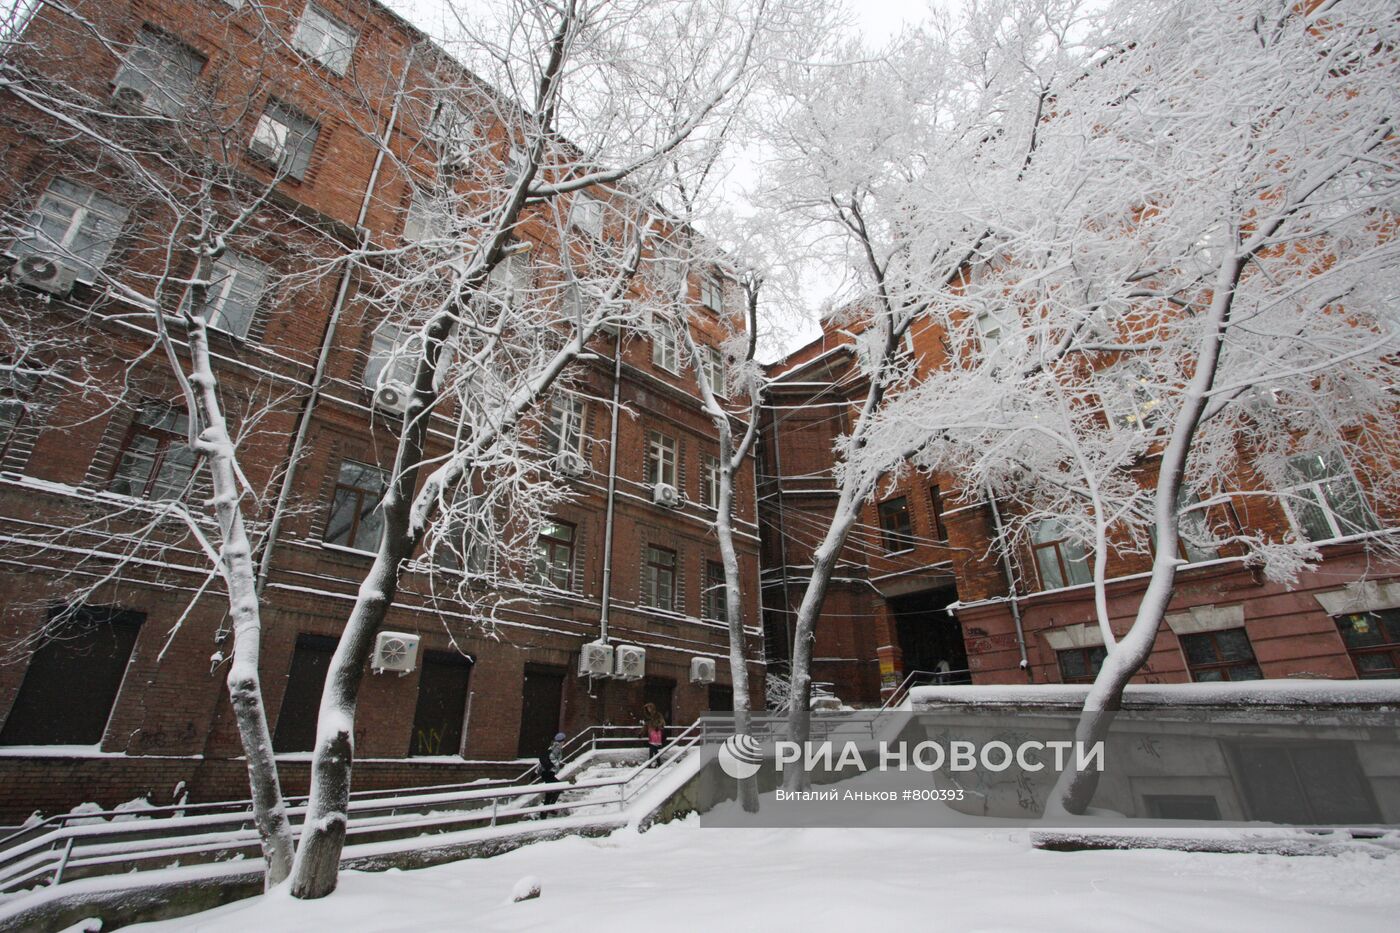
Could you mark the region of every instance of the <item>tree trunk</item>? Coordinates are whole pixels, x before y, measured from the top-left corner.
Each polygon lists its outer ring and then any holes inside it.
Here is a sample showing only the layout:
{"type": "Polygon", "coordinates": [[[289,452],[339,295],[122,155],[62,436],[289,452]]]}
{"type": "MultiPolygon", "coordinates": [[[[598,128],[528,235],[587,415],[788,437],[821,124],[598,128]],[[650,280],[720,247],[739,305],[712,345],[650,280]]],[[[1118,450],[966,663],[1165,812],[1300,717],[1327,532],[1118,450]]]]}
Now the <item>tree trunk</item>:
{"type": "MultiPolygon", "coordinates": [[[[741,581],[736,550],[734,545],[731,515],[733,500],[733,458],[726,455],[719,478],[720,486],[717,508],[716,529],[725,575],[725,599],[728,633],[735,734],[745,736],[749,735],[751,703],[744,630],[741,581]]],[[[745,812],[754,813],[759,811],[757,775],[739,779],[739,797],[745,812]]],[[[721,452],[730,451],[727,425],[721,436],[721,452]]]]}
{"type": "Polygon", "coordinates": [[[247,762],[253,813],[267,864],[266,887],[273,887],[289,875],[293,857],[293,841],[279,782],[259,679],[260,615],[250,545],[239,506],[241,498],[232,445],[218,399],[209,358],[206,327],[202,318],[192,318],[189,327],[193,375],[191,380],[203,427],[198,439],[199,450],[207,457],[214,491],[214,502],[222,539],[220,557],[227,587],[234,648],[227,683],[234,714],[247,762]]]}

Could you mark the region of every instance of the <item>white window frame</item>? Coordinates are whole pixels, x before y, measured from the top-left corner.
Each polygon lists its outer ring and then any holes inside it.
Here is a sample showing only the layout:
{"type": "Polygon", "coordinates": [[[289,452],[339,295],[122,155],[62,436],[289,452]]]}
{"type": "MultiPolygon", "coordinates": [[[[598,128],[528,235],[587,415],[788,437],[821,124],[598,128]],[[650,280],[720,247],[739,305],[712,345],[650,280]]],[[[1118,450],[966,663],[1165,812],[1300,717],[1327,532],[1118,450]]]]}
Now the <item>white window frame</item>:
{"type": "MultiPolygon", "coordinates": [[[[255,125],[251,139],[252,143],[262,145],[272,151],[267,158],[293,178],[302,179],[308,171],[320,130],[319,125],[303,114],[274,99],[270,99],[255,125]],[[307,130],[300,132],[282,117],[294,118],[305,122],[307,130]]],[[[253,153],[261,157],[262,153],[253,153]]]]}
{"type": "Polygon", "coordinates": [[[1139,359],[1130,359],[1099,371],[1093,378],[1105,388],[1099,392],[1099,398],[1110,424],[1115,430],[1137,432],[1147,431],[1156,422],[1162,401],[1153,382],[1153,375],[1149,367],[1139,359]]]}
{"type": "Polygon", "coordinates": [[[726,367],[723,353],[718,348],[707,345],[700,345],[701,363],[711,390],[717,396],[723,397],[727,395],[726,384],[726,367]]]}
{"type": "Polygon", "coordinates": [[[700,300],[702,305],[717,313],[723,313],[723,304],[724,280],[720,275],[714,273],[702,276],[700,283],[700,300]]]}
{"type": "Polygon", "coordinates": [[[370,391],[377,391],[381,386],[390,382],[397,382],[411,386],[417,357],[412,345],[416,342],[416,334],[405,335],[403,327],[394,323],[385,321],[376,328],[372,339],[369,357],[364,370],[363,383],[370,391]]]}
{"type": "Polygon", "coordinates": [[[654,430],[648,433],[646,470],[648,483],[653,485],[658,484],[668,485],[679,490],[677,479],[677,458],[678,446],[675,438],[654,430]]]}
{"type": "Polygon", "coordinates": [[[702,471],[702,498],[704,506],[711,509],[718,509],[719,499],[721,465],[718,456],[704,455],[702,471]]]}
{"type": "MultiPolygon", "coordinates": [[[[1295,462],[1315,458],[1323,459],[1325,466],[1327,458],[1335,458],[1336,463],[1326,476],[1295,483],[1285,490],[1284,504],[1292,525],[1302,539],[1315,543],[1380,529],[1380,525],[1354,473],[1342,452],[1337,447],[1289,457],[1289,471],[1296,471],[1295,462]],[[1360,506],[1365,523],[1354,528],[1343,528],[1328,489],[1341,481],[1348,484],[1356,501],[1360,506]],[[1300,508],[1296,502],[1297,498],[1308,498],[1327,523],[1330,537],[1315,539],[1310,537],[1299,514],[1300,508]]],[[[1348,525],[1356,524],[1348,520],[1348,525]]]]}
{"type": "Polygon", "coordinates": [[[415,244],[440,236],[441,217],[434,212],[431,198],[420,189],[415,188],[412,192],[409,205],[405,212],[402,237],[406,243],[415,244]]]}
{"type": "Polygon", "coordinates": [[[358,38],[357,31],[313,2],[308,2],[303,10],[293,36],[293,47],[343,77],[349,68],[358,38]]]}
{"type": "MultiPolygon", "coordinates": [[[[208,327],[245,339],[268,284],[269,268],[265,263],[230,250],[226,252],[215,262],[211,272],[205,307],[208,327]],[[246,314],[240,319],[231,319],[227,311],[231,295],[247,301],[246,314]]],[[[187,294],[186,308],[190,299],[187,294]]]]}
{"type": "Polygon", "coordinates": [[[584,434],[585,405],[581,398],[570,396],[556,396],[551,402],[544,433],[546,451],[556,456],[568,452],[582,454],[584,434]]]}
{"type": "Polygon", "coordinates": [[[207,58],[178,40],[149,26],[143,26],[113,79],[114,89],[130,88],[141,95],[144,109],[170,117],[178,116],[185,108],[199,76],[207,62],[207,58]]]}
{"type": "Polygon", "coordinates": [[[981,350],[983,357],[990,357],[998,348],[1002,346],[1006,338],[1006,324],[997,315],[990,311],[983,311],[976,314],[973,320],[975,330],[978,336],[981,350]]]}
{"type": "Polygon", "coordinates": [[[438,146],[441,157],[454,164],[466,164],[469,160],[479,140],[477,125],[455,101],[447,97],[439,97],[436,102],[426,135],[438,146]]]}
{"type": "Polygon", "coordinates": [[[602,200],[586,195],[580,195],[575,198],[571,207],[569,219],[569,226],[594,239],[601,239],[603,235],[604,206],[602,200]]]}
{"type": "Polygon", "coordinates": [[[678,350],[679,340],[675,325],[667,319],[658,316],[653,320],[652,353],[652,361],[655,366],[672,374],[679,374],[679,355],[678,350]]]}
{"type": "Polygon", "coordinates": [[[49,257],[77,270],[79,279],[91,282],[108,258],[129,214],[127,209],[94,189],[62,178],[55,178],[38,200],[26,223],[29,232],[15,241],[10,248],[10,253],[18,258],[34,255],[49,257]],[[60,219],[52,210],[57,205],[67,214],[62,235],[56,240],[44,231],[38,222],[45,213],[60,219]],[[75,240],[86,231],[89,236],[99,231],[103,223],[110,226],[110,235],[105,240],[95,236],[84,253],[74,251],[75,240]]]}
{"type": "Polygon", "coordinates": [[[1043,590],[1054,590],[1091,583],[1094,577],[1088,550],[1071,537],[1065,523],[1057,519],[1047,518],[1039,520],[1031,530],[1031,555],[1043,590]],[[1040,559],[1041,553],[1052,548],[1056,556],[1056,579],[1050,580],[1040,559]],[[1082,568],[1083,579],[1076,579],[1075,567],[1082,568]]]}

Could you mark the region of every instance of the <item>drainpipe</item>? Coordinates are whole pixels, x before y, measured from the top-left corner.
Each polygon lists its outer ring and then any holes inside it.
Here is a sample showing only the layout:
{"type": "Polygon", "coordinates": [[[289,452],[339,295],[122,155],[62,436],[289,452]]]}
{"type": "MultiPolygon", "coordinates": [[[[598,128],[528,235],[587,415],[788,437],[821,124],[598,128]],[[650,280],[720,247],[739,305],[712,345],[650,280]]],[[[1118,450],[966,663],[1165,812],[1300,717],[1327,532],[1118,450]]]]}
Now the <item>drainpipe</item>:
{"type": "Polygon", "coordinates": [[[615,340],[607,489],[601,602],[599,625],[599,641],[607,643],[611,604],[612,560],[614,529],[614,519],[617,478],[617,453],[620,413],[620,382],[622,362],[622,330],[619,325],[615,340]]]}
{"type": "MultiPolygon", "coordinates": [[[[1001,547],[1002,568],[1008,587],[1010,608],[1014,622],[1020,657],[1019,665],[1029,681],[1033,679],[1033,674],[1029,666],[1022,619],[1014,574],[1007,548],[1001,547]]],[[[988,486],[986,492],[997,537],[1001,540],[1003,533],[1003,527],[996,499],[988,486]]]]}
{"type": "MultiPolygon", "coordinates": [[[[281,524],[295,481],[297,466],[308,436],[314,410],[319,400],[338,326],[352,276],[352,266],[347,263],[340,278],[335,298],[323,338],[310,386],[310,391],[303,406],[295,436],[289,452],[287,466],[263,544],[254,591],[260,597],[266,585],[281,524]]],[[[362,249],[369,241],[369,232],[365,223],[385,154],[396,124],[408,71],[406,62],[385,129],[384,144],[378,149],[354,226],[359,237],[357,246],[362,249]]]]}

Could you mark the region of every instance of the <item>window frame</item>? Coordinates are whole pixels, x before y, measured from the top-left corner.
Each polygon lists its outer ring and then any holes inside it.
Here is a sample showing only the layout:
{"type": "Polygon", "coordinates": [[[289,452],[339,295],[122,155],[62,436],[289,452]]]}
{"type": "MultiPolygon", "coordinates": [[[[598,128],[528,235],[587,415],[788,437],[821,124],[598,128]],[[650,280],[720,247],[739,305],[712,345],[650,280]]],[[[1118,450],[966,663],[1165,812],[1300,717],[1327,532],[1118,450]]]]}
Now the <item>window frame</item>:
{"type": "Polygon", "coordinates": [[[1332,618],[1359,679],[1400,679],[1400,607],[1341,614],[1332,618]],[[1355,626],[1356,620],[1366,616],[1374,617],[1382,638],[1373,644],[1356,644],[1348,637],[1347,624],[1355,626]],[[1388,667],[1363,669],[1362,657],[1383,657],[1389,663],[1388,667]]]}
{"type": "Polygon", "coordinates": [[[320,125],[310,117],[275,97],[270,97],[254,126],[249,142],[249,151],[256,158],[272,165],[279,172],[298,181],[304,180],[309,171],[320,134],[320,125]],[[259,151],[253,146],[263,146],[273,150],[269,155],[259,151]]]}
{"type": "Polygon", "coordinates": [[[13,412],[13,417],[9,414],[0,414],[0,464],[4,461],[17,437],[22,436],[33,410],[33,400],[46,371],[27,367],[15,362],[7,361],[0,364],[0,413],[13,412]]]}
{"type": "MultiPolygon", "coordinates": [[[[96,189],[60,176],[52,178],[31,210],[25,223],[26,232],[12,242],[8,253],[20,259],[30,256],[42,256],[74,268],[80,281],[91,283],[108,260],[129,216],[129,210],[96,189]],[[56,241],[42,230],[41,222],[46,206],[58,205],[68,210],[62,236],[56,241]],[[74,240],[85,234],[91,241],[83,254],[74,249],[74,240]],[[105,233],[100,227],[103,223],[111,225],[111,236],[105,239],[93,234],[105,233]],[[94,224],[89,228],[88,221],[95,218],[94,224]],[[58,190],[64,187],[73,191],[58,190]]],[[[58,217],[50,212],[47,216],[58,217]]]]}
{"type": "Polygon", "coordinates": [[[674,375],[680,373],[679,354],[679,337],[675,324],[666,319],[658,318],[653,322],[652,347],[652,362],[655,367],[674,375]]]}
{"type": "Polygon", "coordinates": [[[1160,418],[1160,410],[1164,400],[1156,390],[1151,369],[1139,359],[1132,358],[1102,369],[1095,374],[1094,379],[1101,387],[1098,393],[1099,400],[1109,424],[1115,431],[1144,433],[1153,428],[1160,418]],[[1126,401],[1132,402],[1130,407],[1120,404],[1126,401]]]}
{"type": "Polygon", "coordinates": [[[1285,468],[1293,479],[1302,473],[1294,464],[1317,457],[1325,468],[1328,460],[1334,458],[1336,462],[1330,466],[1331,472],[1319,478],[1310,478],[1295,483],[1284,490],[1283,503],[1291,524],[1301,538],[1311,543],[1320,543],[1354,535],[1379,530],[1381,525],[1350,465],[1341,451],[1336,447],[1289,457],[1285,468]],[[1349,526],[1354,525],[1355,529],[1343,529],[1342,520],[1328,493],[1328,488],[1339,482],[1347,483],[1359,506],[1364,524],[1357,524],[1349,517],[1345,519],[1349,526]],[[1312,538],[1300,513],[1305,508],[1296,501],[1305,497],[1299,493],[1309,493],[1309,506],[1320,514],[1328,526],[1329,537],[1312,538]]]}
{"type": "Polygon", "coordinates": [[[555,458],[565,453],[574,453],[582,455],[584,435],[584,420],[586,411],[584,401],[575,395],[557,394],[551,399],[547,418],[542,431],[544,452],[555,458]]]}
{"type": "Polygon", "coordinates": [[[1093,683],[1100,671],[1107,654],[1107,648],[1101,644],[1055,650],[1056,660],[1062,683],[1093,683]],[[1073,674],[1066,670],[1065,661],[1066,657],[1077,657],[1082,663],[1085,674],[1073,674]]]}
{"type": "Polygon", "coordinates": [[[574,585],[574,563],[578,539],[577,524],[552,517],[536,536],[532,578],[536,585],[571,593],[574,585]],[[556,531],[567,530],[567,537],[547,532],[556,531]]]}
{"type": "Polygon", "coordinates": [[[702,595],[702,618],[728,625],[727,584],[724,566],[722,562],[707,559],[705,563],[704,589],[702,595]]]}
{"type": "Polygon", "coordinates": [[[647,544],[644,550],[642,572],[642,602],[644,607],[672,613],[677,612],[678,553],[673,549],[647,544]],[[666,598],[663,605],[661,598],[662,588],[662,574],[666,575],[666,598]]]}
{"type": "MultiPolygon", "coordinates": [[[[252,323],[266,293],[272,268],[258,259],[228,249],[214,264],[210,277],[210,285],[206,296],[205,319],[208,327],[246,341],[252,323]],[[244,296],[250,303],[246,308],[246,315],[241,320],[241,326],[227,326],[232,322],[226,311],[228,299],[241,279],[252,279],[256,284],[256,290],[244,292],[244,296]]],[[[188,310],[192,301],[192,289],[187,292],[183,307],[188,310]]]]}
{"type": "Polygon", "coordinates": [[[700,276],[700,301],[701,305],[717,314],[723,313],[724,278],[716,273],[710,273],[700,276]]]}
{"type": "Polygon", "coordinates": [[[113,494],[151,501],[180,501],[178,496],[154,496],[158,488],[173,492],[178,488],[183,493],[190,489],[201,462],[201,456],[188,445],[188,414],[172,406],[158,403],[142,405],[128,427],[104,487],[113,494]],[[119,481],[135,484],[135,476],[123,476],[123,466],[138,459],[145,460],[149,465],[144,478],[140,482],[140,492],[120,491],[115,488],[119,481]],[[189,461],[188,465],[176,461],[175,476],[183,475],[183,482],[178,486],[163,477],[172,449],[182,449],[188,452],[189,461]],[[129,458],[133,443],[140,437],[154,438],[155,446],[149,453],[129,458]],[[187,426],[183,432],[175,427],[182,423],[187,426]]]}
{"type": "Polygon", "coordinates": [[[727,370],[725,358],[720,349],[706,344],[702,344],[698,348],[701,356],[700,367],[704,369],[705,375],[713,394],[718,397],[723,398],[727,396],[726,382],[727,376],[727,370]]]}
{"type": "Polygon", "coordinates": [[[701,490],[702,505],[708,509],[718,510],[720,489],[721,462],[719,457],[704,453],[702,461],[701,490]]]}
{"type": "Polygon", "coordinates": [[[932,537],[936,542],[946,545],[948,541],[947,529],[943,517],[944,508],[940,484],[935,483],[928,486],[932,537]]]}
{"type": "Polygon", "coordinates": [[[901,494],[878,503],[877,512],[881,533],[882,544],[887,554],[901,553],[914,549],[916,543],[913,528],[913,519],[907,495],[901,494]],[[889,519],[902,516],[902,523],[890,524],[889,519]]]}
{"type": "Polygon", "coordinates": [[[593,240],[602,240],[604,231],[604,203],[599,199],[585,194],[581,194],[575,197],[570,207],[568,225],[572,229],[577,230],[593,240]]]}
{"type": "Polygon", "coordinates": [[[389,472],[374,465],[344,457],[338,465],[326,522],[321,541],[324,545],[365,553],[374,553],[382,542],[383,524],[382,515],[379,520],[375,540],[367,547],[361,545],[360,539],[364,518],[373,515],[379,508],[385,495],[391,478],[389,472]],[[365,500],[376,493],[372,488],[351,485],[346,479],[347,467],[360,468],[362,475],[375,474],[382,478],[382,485],[369,508],[365,508],[365,500]],[[346,493],[346,499],[354,497],[355,503],[343,540],[332,540],[333,533],[332,520],[342,508],[341,501],[342,490],[346,493]]]}
{"type": "Polygon", "coordinates": [[[1203,632],[1177,634],[1180,649],[1192,682],[1218,682],[1244,680],[1260,680],[1264,678],[1247,631],[1244,626],[1203,632]],[[1248,657],[1226,658],[1221,648],[1220,635],[1240,633],[1249,652],[1248,657]],[[1214,661],[1196,662],[1192,660],[1191,645],[1205,644],[1207,639],[1212,646],[1216,657],[1214,661]],[[1232,676],[1232,670],[1252,668],[1258,677],[1242,677],[1232,676]],[[1203,673],[1219,673],[1219,677],[1201,677],[1203,673]]]}
{"type": "Polygon", "coordinates": [[[113,89],[131,88],[141,95],[143,110],[171,118],[178,117],[185,109],[208,60],[206,56],[174,36],[147,23],[139,30],[137,38],[123,58],[112,81],[113,89]],[[171,87],[167,82],[171,79],[189,80],[187,86],[171,87]],[[140,64],[132,61],[143,54],[149,56],[150,61],[140,64]]]}
{"type": "Polygon", "coordinates": [[[648,434],[646,469],[646,484],[653,487],[659,484],[670,485],[679,491],[678,478],[678,443],[674,437],[652,429],[648,434]]]}
{"type": "Polygon", "coordinates": [[[308,2],[304,7],[292,36],[292,46],[300,53],[342,77],[348,73],[359,38],[358,31],[314,2],[308,2]],[[339,44],[331,45],[333,39],[343,40],[339,44]],[[321,23],[313,23],[312,19],[319,19],[321,23]]]}
{"type": "Polygon", "coordinates": [[[1046,518],[1038,521],[1031,531],[1030,543],[1032,558],[1042,590],[1049,591],[1093,583],[1093,572],[1089,562],[1089,552],[1070,538],[1062,522],[1056,519],[1046,518]],[[1040,555],[1044,551],[1053,551],[1059,579],[1055,581],[1048,580],[1045,568],[1040,555]],[[1083,566],[1083,579],[1076,579],[1072,567],[1083,566]],[[1057,537],[1042,537],[1042,530],[1059,532],[1057,537]],[[1069,553],[1071,548],[1078,550],[1082,559],[1076,560],[1069,553]]]}

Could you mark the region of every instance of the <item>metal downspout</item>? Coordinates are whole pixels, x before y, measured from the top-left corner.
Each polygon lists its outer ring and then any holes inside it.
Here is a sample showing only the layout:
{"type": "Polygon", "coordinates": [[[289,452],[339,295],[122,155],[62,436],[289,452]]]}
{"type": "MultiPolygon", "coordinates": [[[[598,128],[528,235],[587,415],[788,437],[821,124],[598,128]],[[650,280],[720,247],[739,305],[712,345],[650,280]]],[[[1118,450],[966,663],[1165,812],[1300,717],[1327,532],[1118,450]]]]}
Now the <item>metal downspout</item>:
{"type": "MultiPolygon", "coordinates": [[[[319,399],[336,333],[352,275],[352,266],[347,263],[341,275],[331,313],[324,333],[310,387],[288,457],[287,465],[262,548],[255,588],[256,595],[261,596],[267,582],[282,520],[295,482],[297,466],[307,439],[314,410],[319,399]]],[[[365,223],[385,154],[396,124],[408,70],[406,62],[385,129],[384,145],[378,148],[355,224],[360,249],[368,243],[369,235],[365,223]]]]}
{"type": "MultiPolygon", "coordinates": [[[[1001,551],[1002,568],[1008,587],[1009,601],[1017,638],[1020,657],[1020,666],[1029,680],[1033,680],[1033,675],[1029,666],[1022,620],[1014,574],[1007,549],[1002,546],[1001,551]]],[[[996,535],[1001,540],[1003,533],[1003,527],[996,499],[989,487],[985,491],[990,506],[996,535]]]]}
{"type": "Polygon", "coordinates": [[[608,639],[611,602],[612,562],[614,531],[614,520],[617,474],[617,446],[620,415],[620,381],[622,362],[622,330],[619,326],[615,341],[609,451],[608,478],[606,498],[605,529],[601,602],[599,625],[599,640],[605,643],[608,639]]]}

